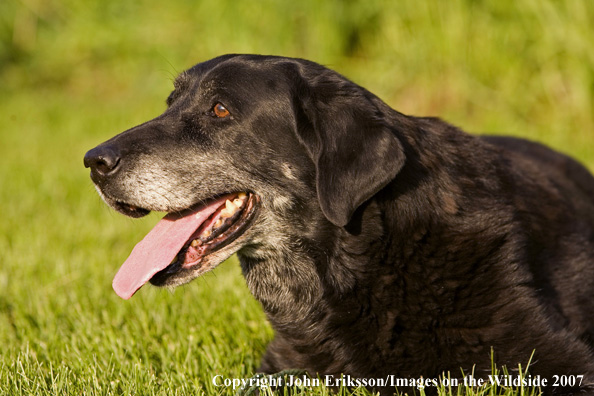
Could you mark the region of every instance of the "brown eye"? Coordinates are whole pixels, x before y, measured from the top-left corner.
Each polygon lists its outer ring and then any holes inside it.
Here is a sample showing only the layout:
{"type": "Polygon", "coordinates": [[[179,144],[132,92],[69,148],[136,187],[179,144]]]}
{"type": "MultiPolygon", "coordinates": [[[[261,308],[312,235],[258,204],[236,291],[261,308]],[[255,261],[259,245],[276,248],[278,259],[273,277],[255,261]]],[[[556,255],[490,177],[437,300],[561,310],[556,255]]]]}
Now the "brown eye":
{"type": "Polygon", "coordinates": [[[213,112],[216,117],[221,118],[229,117],[230,113],[226,107],[222,104],[217,102],[213,108],[213,112]]]}

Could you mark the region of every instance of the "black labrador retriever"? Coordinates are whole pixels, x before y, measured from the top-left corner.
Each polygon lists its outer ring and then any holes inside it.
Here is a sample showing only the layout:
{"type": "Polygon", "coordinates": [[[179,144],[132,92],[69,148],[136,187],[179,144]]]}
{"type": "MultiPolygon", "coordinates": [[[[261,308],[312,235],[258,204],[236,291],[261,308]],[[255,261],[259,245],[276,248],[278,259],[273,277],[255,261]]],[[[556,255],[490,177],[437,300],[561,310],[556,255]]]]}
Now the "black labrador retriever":
{"type": "MultiPolygon", "coordinates": [[[[594,178],[578,162],[538,144],[513,138],[472,136],[436,118],[414,118],[395,111],[371,93],[333,71],[307,60],[251,55],[226,55],[194,66],[177,77],[164,114],[120,134],[86,153],[84,161],[100,194],[111,207],[128,216],[139,217],[151,211],[169,212],[133,251],[114,279],[114,290],[126,299],[145,283],[174,286],[186,283],[237,253],[249,289],[261,303],[277,334],[262,360],[261,372],[270,373],[292,368],[303,369],[313,375],[346,375],[361,379],[438,377],[447,371],[459,378],[462,369],[481,378],[490,373],[492,349],[495,362],[512,370],[533,360],[528,373],[548,379],[545,393],[594,393],[594,178]]],[[[381,394],[393,394],[393,385],[378,383],[381,394]]]]}

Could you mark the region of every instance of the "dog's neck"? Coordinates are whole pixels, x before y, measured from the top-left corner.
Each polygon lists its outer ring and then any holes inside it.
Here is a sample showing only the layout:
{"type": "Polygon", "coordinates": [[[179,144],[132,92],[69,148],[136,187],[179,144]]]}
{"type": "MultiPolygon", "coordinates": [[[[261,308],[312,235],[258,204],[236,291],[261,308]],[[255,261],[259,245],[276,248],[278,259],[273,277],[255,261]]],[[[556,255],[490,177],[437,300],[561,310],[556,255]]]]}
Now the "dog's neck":
{"type": "Polygon", "coordinates": [[[310,258],[295,251],[289,252],[279,252],[273,256],[258,257],[238,255],[247,285],[253,295],[262,305],[265,312],[275,328],[296,323],[308,317],[312,308],[318,304],[323,294],[322,281],[314,263],[310,258]]]}
{"type": "MultiPolygon", "coordinates": [[[[367,273],[373,268],[377,269],[376,265],[366,265],[372,261],[377,262],[382,260],[381,254],[385,251],[382,240],[384,231],[377,205],[374,201],[356,213],[353,227],[342,228],[331,226],[310,240],[299,239],[295,236],[276,246],[290,246],[288,249],[265,249],[260,254],[238,255],[246,282],[252,294],[260,302],[272,325],[279,332],[287,331],[296,334],[305,329],[321,325],[318,318],[339,312],[333,304],[350,304],[348,311],[358,311],[361,302],[367,300],[358,298],[368,292],[369,285],[375,282],[377,273],[367,273]]],[[[348,312],[340,314],[347,320],[348,312]]]]}

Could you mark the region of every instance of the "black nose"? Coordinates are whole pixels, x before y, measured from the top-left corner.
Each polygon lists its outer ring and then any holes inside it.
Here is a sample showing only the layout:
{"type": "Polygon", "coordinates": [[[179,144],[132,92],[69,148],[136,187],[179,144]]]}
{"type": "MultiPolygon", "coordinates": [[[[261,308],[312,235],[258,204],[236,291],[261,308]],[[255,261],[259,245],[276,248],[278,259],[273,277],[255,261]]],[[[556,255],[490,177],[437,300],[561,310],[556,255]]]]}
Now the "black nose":
{"type": "Polygon", "coordinates": [[[116,171],[121,161],[119,153],[113,147],[103,147],[99,146],[85,153],[84,162],[85,168],[91,168],[91,171],[101,176],[106,176],[116,171]]]}

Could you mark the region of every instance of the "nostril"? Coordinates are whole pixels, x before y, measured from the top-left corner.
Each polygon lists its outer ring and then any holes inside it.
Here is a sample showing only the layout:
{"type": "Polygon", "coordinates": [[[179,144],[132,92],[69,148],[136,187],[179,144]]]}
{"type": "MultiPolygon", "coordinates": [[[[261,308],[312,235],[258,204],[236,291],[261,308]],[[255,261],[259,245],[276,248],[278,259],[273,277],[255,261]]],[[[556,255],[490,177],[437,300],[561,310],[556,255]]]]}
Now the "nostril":
{"type": "Polygon", "coordinates": [[[114,170],[117,166],[118,165],[120,160],[119,158],[109,157],[99,157],[97,160],[96,165],[96,169],[99,173],[103,174],[107,174],[114,170]]]}
{"type": "Polygon", "coordinates": [[[106,175],[114,171],[120,163],[120,157],[116,151],[109,147],[98,147],[87,152],[84,158],[84,163],[85,167],[89,168],[93,171],[101,175],[106,175]]]}

